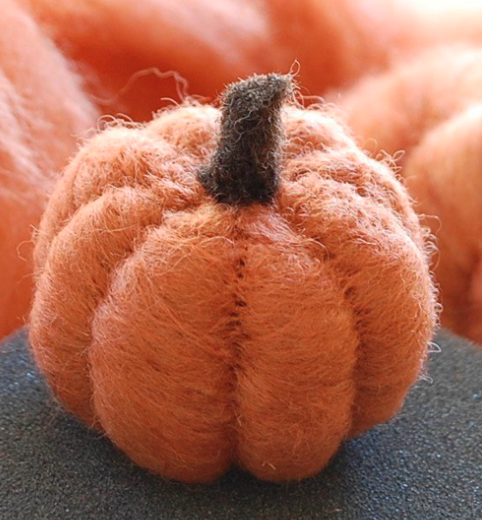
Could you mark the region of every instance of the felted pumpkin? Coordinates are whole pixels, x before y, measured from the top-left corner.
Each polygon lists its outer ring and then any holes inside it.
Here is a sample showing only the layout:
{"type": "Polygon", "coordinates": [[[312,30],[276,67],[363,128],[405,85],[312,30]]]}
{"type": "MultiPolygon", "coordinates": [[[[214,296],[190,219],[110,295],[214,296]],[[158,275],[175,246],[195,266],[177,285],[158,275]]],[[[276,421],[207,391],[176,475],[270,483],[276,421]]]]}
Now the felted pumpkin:
{"type": "Polygon", "coordinates": [[[305,94],[320,95],[329,86],[336,86],[353,80],[370,70],[385,67],[393,53],[419,49],[422,41],[430,39],[420,35],[411,8],[404,0],[298,0],[294,2],[283,0],[226,0],[215,2],[207,0],[116,0],[21,0],[26,3],[67,54],[81,65],[102,108],[108,112],[119,110],[138,120],[146,120],[170,98],[177,100],[182,92],[212,98],[229,82],[253,73],[263,73],[275,70],[285,73],[298,61],[305,94]],[[175,85],[178,74],[187,80],[175,85]]]}
{"type": "Polygon", "coordinates": [[[482,198],[481,193],[482,181],[480,140],[482,128],[482,51],[478,48],[456,46],[435,49],[425,53],[415,60],[401,63],[385,73],[365,80],[344,96],[336,96],[342,105],[349,124],[371,152],[377,154],[382,150],[392,154],[400,150],[405,151],[399,161],[401,172],[411,193],[417,201],[416,207],[437,238],[439,254],[434,258],[434,270],[441,289],[441,299],[443,306],[442,323],[456,332],[482,343],[482,284],[481,241],[482,235],[481,216],[482,198]]]}
{"type": "Polygon", "coordinates": [[[32,246],[30,238],[33,225],[37,226],[58,172],[67,162],[67,158],[76,151],[76,141],[87,129],[95,124],[97,111],[82,90],[81,80],[70,64],[36,24],[30,15],[14,1],[4,0],[1,4],[0,29],[0,338],[24,324],[24,318],[29,309],[32,292],[32,246]]]}
{"type": "Polygon", "coordinates": [[[323,109],[304,110],[293,103],[283,104],[292,91],[290,77],[273,74],[253,77],[228,87],[221,108],[188,104],[163,112],[147,126],[114,127],[90,140],[72,161],[52,196],[36,239],[37,288],[30,320],[30,341],[38,363],[59,400],[87,424],[101,430],[134,461],[151,471],[186,482],[207,482],[221,476],[233,464],[271,481],[298,479],[315,474],[328,463],[342,441],[390,418],[400,407],[408,387],[417,379],[434,326],[435,306],[424,235],[406,193],[386,165],[372,160],[359,150],[341,126],[323,109]]]}

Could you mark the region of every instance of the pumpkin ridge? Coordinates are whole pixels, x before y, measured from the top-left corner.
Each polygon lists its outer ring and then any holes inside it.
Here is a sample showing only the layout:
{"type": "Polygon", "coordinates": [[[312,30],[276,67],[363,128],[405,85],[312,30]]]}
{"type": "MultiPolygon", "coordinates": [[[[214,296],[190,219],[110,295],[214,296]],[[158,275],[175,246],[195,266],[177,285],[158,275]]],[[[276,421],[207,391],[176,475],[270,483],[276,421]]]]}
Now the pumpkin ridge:
{"type": "MultiPolygon", "coordinates": [[[[100,330],[100,334],[95,338],[94,349],[91,350],[93,371],[98,373],[102,379],[103,373],[101,369],[99,373],[99,364],[108,369],[108,364],[98,362],[100,357],[107,355],[102,353],[103,347],[106,343],[111,347],[108,350],[111,354],[107,354],[112,359],[112,353],[115,359],[119,354],[115,354],[116,346],[116,342],[111,335],[111,331],[115,329],[115,320],[112,322],[110,317],[115,315],[117,311],[112,306],[116,300],[116,295],[123,294],[123,289],[118,286],[115,290],[106,295],[105,304],[99,308],[100,310],[96,315],[96,324],[94,321],[94,326],[97,325],[100,330]]],[[[112,273],[116,279],[112,285],[115,288],[116,282],[120,282],[122,287],[122,281],[127,272],[135,272],[135,264],[143,263],[144,254],[143,249],[145,249],[146,241],[139,243],[137,249],[125,261],[122,267],[112,273]]],[[[185,229],[177,227],[176,217],[180,214],[174,212],[171,219],[167,219],[163,225],[151,228],[148,239],[154,238],[160,234],[175,237],[179,231],[179,236],[184,236],[185,229]]],[[[98,378],[95,379],[98,390],[100,388],[97,395],[100,400],[100,411],[104,406],[104,414],[106,409],[110,406],[111,399],[109,396],[108,385],[105,384],[105,378],[103,383],[98,378]]],[[[224,473],[227,469],[224,465],[216,467],[213,473],[213,467],[217,461],[213,460],[213,464],[208,473],[197,473],[196,478],[192,481],[201,482],[206,482],[210,481],[224,473]]],[[[128,443],[124,443],[108,428],[112,428],[112,417],[107,416],[106,428],[107,434],[117,445],[121,449],[129,454],[129,449],[134,448],[128,443]]],[[[157,459],[163,460],[163,463],[167,464],[162,471],[168,473],[178,466],[179,460],[172,464],[172,459],[166,458],[162,452],[164,446],[157,444],[156,449],[159,456],[157,459]]],[[[150,342],[154,349],[157,349],[157,354],[162,360],[163,343],[158,341],[160,339],[155,332],[156,325],[151,329],[147,328],[144,330],[152,330],[151,339],[153,340],[150,342]]],[[[219,426],[223,426],[225,433],[222,437],[229,439],[229,435],[231,430],[231,426],[234,422],[231,417],[224,423],[213,423],[214,428],[209,430],[213,435],[219,426]]],[[[158,460],[156,462],[156,451],[153,451],[149,457],[153,461],[152,465],[143,458],[142,466],[143,465],[152,471],[159,472],[158,460]]],[[[222,355],[220,358],[214,357],[211,362],[222,363],[219,365],[215,364],[213,367],[216,372],[223,371],[230,357],[224,359],[222,355]]],[[[162,266],[154,267],[151,273],[155,272],[164,274],[168,274],[177,270],[178,259],[170,265],[169,270],[164,270],[162,266]]],[[[174,373],[183,377],[188,377],[182,374],[183,365],[179,361],[173,369],[174,373]]],[[[149,366],[149,370],[153,370],[148,358],[145,352],[141,356],[141,365],[144,363],[149,366]]],[[[222,398],[218,403],[218,409],[225,408],[227,393],[223,392],[222,398]]],[[[189,222],[190,213],[195,213],[196,209],[192,211],[185,211],[186,215],[182,215],[183,222],[189,222]]],[[[232,465],[232,455],[230,450],[231,446],[228,443],[228,462],[232,465]]],[[[224,320],[224,312],[222,317],[217,313],[207,312],[214,315],[214,318],[224,320]]],[[[230,261],[232,248],[231,243],[229,246],[229,254],[223,257],[230,261]]],[[[128,333],[132,331],[128,324],[126,328],[122,328],[123,334],[128,333]]],[[[197,422],[189,423],[188,429],[192,426],[195,431],[197,422]]],[[[152,316],[157,312],[151,313],[146,306],[142,307],[148,311],[146,313],[152,316]]],[[[139,450],[140,456],[144,457],[145,453],[141,447],[139,450]]],[[[210,236],[209,231],[207,234],[201,233],[200,235],[206,238],[210,236]]],[[[202,408],[197,407],[196,413],[202,413],[202,408]]],[[[212,206],[212,201],[207,201],[205,206],[212,206]]],[[[131,406],[131,410],[135,416],[136,408],[131,406]]],[[[129,388],[135,392],[135,385],[129,388]]],[[[129,384],[124,390],[128,393],[129,384]]],[[[136,295],[149,293],[144,291],[140,293],[136,295]]],[[[157,287],[162,287],[162,284],[156,284],[157,287]]],[[[200,387],[200,393],[203,393],[203,389],[200,387]]],[[[193,442],[191,442],[189,446],[193,447],[193,442]]],[[[146,263],[152,266],[152,263],[148,262],[146,263]]],[[[98,412],[103,418],[102,412],[98,412]]],[[[155,303],[152,308],[156,309],[155,303]]],[[[193,405],[188,405],[187,408],[189,408],[193,405]]],[[[190,255],[185,255],[186,259],[190,255]]],[[[160,321],[156,323],[162,325],[160,321]]],[[[121,400],[126,398],[121,396],[121,400]]],[[[154,254],[151,259],[156,257],[154,254]]],[[[194,237],[200,236],[195,234],[194,237]]],[[[151,244],[155,244],[154,240],[151,244]]],[[[139,335],[142,339],[143,335],[139,335]]],[[[180,456],[178,452],[176,456],[180,456]]],[[[169,328],[169,323],[166,327],[169,328]]],[[[171,472],[171,479],[173,477],[171,472]]],[[[224,242],[230,243],[224,240],[224,242]]],[[[134,424],[137,422],[134,420],[134,424]]],[[[118,435],[118,430],[116,430],[118,435]]]]}
{"type": "MultiPolygon", "coordinates": [[[[353,287],[343,287],[339,281],[343,279],[342,272],[340,268],[336,265],[336,259],[337,255],[333,254],[319,237],[314,237],[307,234],[305,228],[298,224],[293,219],[293,214],[290,212],[280,212],[280,215],[293,232],[295,234],[315,242],[318,247],[311,252],[314,258],[329,265],[330,269],[337,275],[333,277],[338,283],[339,294],[343,294],[344,298],[347,302],[352,317],[353,329],[357,338],[357,346],[354,353],[355,357],[355,361],[350,380],[354,388],[352,401],[349,406],[353,410],[356,406],[358,390],[358,384],[356,376],[359,360],[358,353],[363,344],[360,323],[360,314],[350,295],[353,287]],[[323,253],[319,254],[321,248],[323,253]]],[[[353,423],[354,414],[351,412],[351,422],[353,423]]],[[[347,436],[348,432],[344,435],[343,441],[347,436]]]]}
{"type": "MultiPolygon", "coordinates": [[[[352,164],[360,170],[360,160],[364,160],[363,168],[372,170],[370,180],[364,184],[358,184],[354,179],[353,183],[348,177],[343,183],[353,187],[353,193],[364,199],[368,199],[377,204],[390,210],[401,223],[403,227],[417,243],[424,243],[421,234],[410,215],[409,206],[400,202],[401,197],[408,197],[408,194],[403,186],[399,186],[398,182],[395,178],[391,179],[378,170],[386,166],[373,161],[361,151],[356,163],[353,159],[333,170],[320,170],[319,164],[316,164],[320,156],[328,160],[334,151],[326,151],[317,149],[290,159],[286,162],[285,168],[289,169],[296,168],[296,174],[287,181],[297,183],[311,173],[315,173],[328,182],[338,183],[340,181],[332,177],[338,170],[342,171],[347,169],[347,165],[352,164]],[[309,168],[312,160],[316,168],[309,168]],[[377,193],[372,189],[377,188],[377,193]]],[[[335,151],[336,155],[340,153],[339,149],[335,151]]]]}
{"type": "MultiPolygon", "coordinates": [[[[91,347],[95,340],[94,333],[95,317],[99,309],[106,304],[110,296],[112,286],[118,269],[132,257],[136,255],[143,247],[153,229],[162,227],[168,219],[169,210],[165,210],[159,217],[161,220],[157,223],[150,225],[139,227],[139,235],[133,241],[130,249],[126,250],[126,253],[109,271],[105,288],[97,303],[95,308],[92,313],[89,325],[89,329],[90,338],[89,345],[86,350],[89,382],[92,384],[91,367],[92,365],[89,353],[91,347]]],[[[182,212],[195,213],[203,203],[199,203],[194,206],[188,207],[181,209],[176,209],[176,214],[182,212]]],[[[96,427],[100,426],[104,429],[101,422],[99,423],[96,411],[94,405],[93,392],[91,392],[91,402],[95,415],[95,423],[91,426],[96,427]]],[[[146,194],[152,195],[146,190],[146,194]]],[[[135,188],[130,188],[136,191],[135,188]]]]}
{"type": "MultiPolygon", "coordinates": [[[[297,284],[307,275],[309,280],[328,286],[328,293],[334,290],[336,294],[334,298],[336,309],[340,305],[342,320],[349,318],[351,310],[342,301],[342,292],[331,283],[334,273],[325,278],[319,275],[327,269],[319,269],[310,245],[289,226],[284,226],[284,220],[275,207],[275,219],[272,218],[272,208],[265,208],[266,221],[258,228],[259,222],[253,210],[253,222],[257,229],[251,233],[248,226],[249,243],[246,288],[250,295],[247,306],[243,308],[247,315],[243,322],[249,334],[253,331],[254,335],[245,347],[244,370],[241,374],[238,398],[241,404],[240,443],[239,466],[267,480],[295,479],[314,474],[325,464],[348,433],[349,427],[349,412],[352,400],[352,381],[344,373],[348,370],[343,366],[343,376],[330,375],[328,368],[330,362],[324,345],[314,347],[318,343],[313,336],[308,335],[307,342],[297,333],[291,356],[289,346],[285,343],[278,358],[276,342],[283,346],[283,336],[277,331],[282,324],[283,308],[277,308],[277,287],[282,275],[263,270],[268,275],[267,286],[259,273],[257,265],[263,255],[264,245],[270,257],[275,260],[281,256],[280,266],[289,277],[291,272],[297,278],[289,278],[294,290],[292,302],[298,310],[303,300],[296,300],[297,284]],[[303,381],[296,375],[292,379],[289,374],[291,359],[306,360],[306,356],[317,361],[309,366],[305,365],[307,379],[303,381]],[[269,319],[268,307],[259,307],[258,300],[263,299],[266,289],[274,309],[274,323],[265,322],[267,330],[260,329],[262,318],[258,318],[258,309],[269,319]],[[289,394],[284,390],[298,380],[306,392],[296,392],[292,403],[289,394]],[[256,453],[251,439],[254,434],[262,445],[262,459],[256,453]],[[279,414],[280,406],[291,408],[288,422],[283,422],[279,414]],[[281,430],[286,429],[287,438],[272,438],[277,424],[281,430]],[[341,399],[343,411],[335,407],[337,416],[333,418],[332,399],[341,399]],[[259,388],[259,398],[265,403],[258,406],[254,388],[259,388]],[[287,248],[279,248],[282,235],[288,241],[287,248]],[[312,446],[313,451],[311,458],[306,452],[306,446],[312,446]],[[285,367],[286,372],[279,372],[278,361],[285,367]],[[285,463],[279,457],[279,453],[285,453],[285,463]],[[320,379],[323,373],[327,374],[327,380],[320,379]],[[252,293],[252,282],[258,288],[252,293]],[[298,462],[300,470],[292,470],[298,462]],[[270,229],[276,234],[270,237],[270,229]],[[323,425],[323,416],[327,422],[323,425]],[[286,378],[285,383],[279,382],[286,378]]],[[[318,311],[322,322],[326,302],[331,301],[331,297],[321,298],[325,303],[316,303],[315,291],[310,289],[308,293],[311,303],[318,311]]],[[[317,331],[328,331],[325,347],[329,346],[330,352],[335,351],[334,337],[327,322],[323,325],[313,325],[317,331]]],[[[350,327],[348,332],[341,333],[348,341],[347,351],[351,351],[355,344],[353,331],[350,327]]],[[[290,301],[290,293],[281,288],[280,296],[283,301],[290,301]]],[[[303,321],[303,327],[313,330],[310,321],[303,321]]],[[[335,312],[335,322],[339,327],[340,323],[335,312]]],[[[300,286],[301,294],[305,294],[305,290],[300,286]]],[[[319,322],[319,318],[313,317],[314,321],[319,322]]]]}
{"type": "MultiPolygon", "coordinates": [[[[128,189],[132,190],[141,195],[154,195],[158,196],[158,192],[152,186],[145,186],[124,184],[116,186],[110,184],[105,186],[102,192],[97,193],[90,199],[86,202],[78,204],[71,197],[73,209],[65,219],[64,217],[60,223],[58,219],[55,223],[59,225],[54,233],[48,238],[47,253],[44,262],[48,256],[48,252],[55,237],[63,231],[84,207],[94,203],[105,196],[110,196],[115,193],[128,189]]],[[[164,200],[159,199],[160,207],[162,202],[165,204],[162,210],[164,214],[170,211],[183,211],[187,209],[196,209],[200,207],[203,202],[197,199],[178,201],[174,200],[166,196],[164,200]]],[[[42,235],[41,228],[36,235],[42,235]]],[[[71,190],[68,194],[72,194],[71,190]]]]}
{"type": "MultiPolygon", "coordinates": [[[[91,327],[95,314],[105,298],[107,297],[113,274],[121,263],[127,260],[141,243],[140,237],[146,238],[150,227],[139,223],[137,236],[132,238],[131,245],[136,244],[136,246],[128,250],[124,248],[124,255],[110,268],[106,274],[106,283],[90,315],[86,317],[86,325],[88,328],[89,339],[85,343],[85,352],[81,355],[85,355],[86,362],[85,366],[88,367],[88,350],[92,342],[92,331],[91,327]]],[[[48,251],[44,269],[37,282],[39,287],[50,277],[50,272],[49,261],[52,250],[55,250],[56,243],[72,228],[79,225],[79,215],[88,214],[92,211],[90,204],[100,204],[100,201],[112,196],[112,193],[107,192],[93,202],[84,206],[81,206],[74,216],[53,239],[48,251]]],[[[116,191],[116,196],[120,197],[132,190],[138,194],[138,190],[130,187],[125,187],[116,191]]],[[[80,414],[84,421],[92,425],[96,422],[94,416],[84,416],[80,414]]],[[[91,390],[90,395],[92,395],[92,387],[90,379],[90,368],[88,368],[87,373],[89,384],[91,390]]],[[[158,223],[153,225],[161,225],[164,218],[163,213],[156,218],[161,219],[158,223]]],[[[147,190],[144,194],[153,197],[147,190]]],[[[125,213],[125,215],[135,215],[135,212],[131,213],[125,213]]],[[[32,311],[33,314],[35,309],[35,300],[32,311]]],[[[154,206],[157,201],[153,200],[154,206]]],[[[138,203],[134,205],[138,208],[138,203]]],[[[93,237],[89,235],[89,240],[93,237]]],[[[105,270],[105,265],[101,268],[105,270]]]]}
{"type": "MultiPolygon", "coordinates": [[[[353,321],[353,328],[357,338],[357,347],[355,351],[355,362],[352,371],[351,381],[354,389],[352,401],[350,407],[352,411],[351,415],[351,425],[348,431],[345,435],[344,439],[348,438],[348,433],[355,427],[355,411],[358,404],[359,384],[357,376],[359,372],[360,356],[359,354],[364,344],[362,330],[363,330],[361,314],[355,300],[354,294],[355,290],[354,286],[348,286],[344,288],[339,284],[340,291],[344,296],[350,309],[353,321]]],[[[324,247],[326,251],[327,260],[332,270],[339,276],[335,277],[340,281],[344,276],[342,270],[336,264],[336,260],[338,255],[329,250],[320,237],[312,237],[306,234],[302,236],[316,241],[316,243],[324,247]]],[[[300,230],[297,232],[301,234],[300,230]]]]}
{"type": "MultiPolygon", "coordinates": [[[[166,156],[172,164],[180,163],[194,168],[196,157],[184,152],[175,162],[173,155],[175,149],[174,145],[166,140],[145,134],[143,129],[136,128],[132,129],[121,126],[108,129],[105,134],[100,134],[93,138],[93,142],[88,143],[79,151],[78,155],[69,166],[59,184],[62,188],[64,211],[59,213],[53,221],[55,225],[54,234],[50,230],[51,239],[57,234],[81,207],[95,201],[111,188],[121,189],[127,187],[159,193],[156,180],[162,181],[162,177],[155,173],[151,173],[165,170],[166,156]],[[128,160],[121,162],[122,176],[110,165],[106,176],[104,166],[114,160],[118,161],[118,151],[119,145],[122,153],[126,156],[128,160]],[[86,155],[91,162],[90,154],[110,154],[97,162],[89,163],[87,167],[81,163],[86,155]],[[100,173],[102,183],[97,188],[90,183],[85,186],[81,184],[90,178],[96,178],[95,173],[100,173]],[[101,141],[101,136],[107,140],[107,144],[114,147],[112,151],[101,141]],[[121,139],[130,138],[128,145],[117,143],[121,139]],[[143,155],[147,151],[153,155],[147,160],[143,155]],[[134,159],[128,157],[128,152],[137,154],[134,159]],[[135,132],[134,136],[130,136],[130,132],[135,132]],[[67,195],[68,203],[64,202],[67,195]],[[86,191],[90,195],[85,197],[86,191]]],[[[197,202],[196,192],[193,191],[189,200],[185,200],[182,205],[188,206],[197,202]]],[[[178,181],[172,177],[174,172],[169,170],[168,177],[174,184],[178,181]]],[[[164,196],[165,201],[171,203],[169,196],[164,196]]],[[[59,189],[53,195],[59,194],[59,189]]],[[[195,181],[192,187],[196,187],[195,181]]]]}
{"type": "MultiPolygon", "coordinates": [[[[386,216],[397,231],[395,236],[404,236],[410,245],[408,257],[403,259],[403,265],[406,266],[407,258],[409,258],[413,261],[415,252],[417,259],[421,262],[424,251],[420,251],[416,243],[410,235],[409,231],[405,228],[400,220],[391,209],[383,205],[380,205],[375,201],[368,199],[367,203],[371,205],[375,204],[379,209],[377,212],[386,216]],[[399,231],[403,231],[402,235],[399,231]]],[[[389,382],[388,380],[383,383],[383,387],[385,391],[389,392],[393,389],[393,399],[391,405],[387,407],[385,411],[380,409],[377,413],[385,415],[392,416],[394,412],[390,407],[399,407],[396,394],[402,394],[399,386],[410,386],[404,382],[407,381],[407,373],[414,371],[414,366],[408,367],[405,371],[401,370],[397,380],[389,382]],[[401,380],[400,378],[403,373],[404,377],[401,380]]],[[[320,243],[326,248],[328,248],[327,242],[317,233],[310,232],[309,227],[305,225],[306,221],[310,218],[302,214],[298,210],[288,215],[294,224],[296,229],[298,229],[306,235],[320,243]]],[[[357,350],[358,354],[357,363],[357,368],[354,374],[356,375],[362,373],[360,355],[367,347],[371,343],[366,339],[368,330],[370,331],[369,323],[365,317],[363,320],[357,319],[357,331],[360,337],[360,346],[357,350]]],[[[356,383],[357,393],[355,397],[354,409],[360,409],[361,405],[360,400],[362,399],[361,394],[360,377],[357,377],[356,383]]],[[[362,422],[363,417],[358,416],[358,422],[364,425],[361,427],[355,423],[350,436],[357,435],[372,425],[367,425],[362,422]]],[[[355,316],[363,316],[363,306],[359,303],[357,304],[355,297],[350,295],[349,301],[354,305],[354,310],[355,316]]],[[[341,250],[339,255],[331,249],[327,249],[332,258],[340,258],[344,263],[349,259],[346,253],[341,250]]],[[[418,323],[418,336],[413,341],[418,341],[419,337],[424,334],[424,330],[428,327],[427,322],[422,323],[418,323]]],[[[354,293],[360,294],[360,290],[359,286],[361,282],[360,280],[351,287],[351,292],[354,291],[354,293]]],[[[340,267],[336,266],[340,277],[346,279],[347,273],[340,267]]],[[[310,193],[311,200],[316,199],[317,193],[310,193]]],[[[313,216],[313,201],[309,213],[313,216]]],[[[326,237],[330,237],[333,231],[329,231],[326,237]]],[[[390,264],[385,263],[385,267],[389,268],[390,264]]],[[[339,247],[344,248],[343,243],[340,243],[339,247]]],[[[366,373],[362,379],[368,379],[366,373]]],[[[351,273],[350,280],[355,276],[351,273]]],[[[356,415],[353,415],[355,421],[357,419],[356,415]]],[[[345,266],[349,269],[350,263],[345,266]]],[[[388,417],[384,417],[382,420],[387,420],[388,417]]],[[[415,359],[411,361],[416,365],[415,359]]],[[[369,355],[368,360],[374,355],[369,355]]],[[[378,417],[376,422],[381,422],[378,417]]],[[[413,328],[413,322],[409,326],[413,328]]],[[[379,258],[376,254],[374,258],[379,258]]],[[[360,229],[363,230],[362,224],[360,229]]],[[[380,380],[382,376],[378,376],[380,380]]],[[[351,194],[356,196],[356,193],[351,194]]],[[[363,266],[360,263],[360,268],[363,266]]],[[[364,294],[362,289],[361,294],[364,294]]],[[[368,249],[370,252],[370,245],[368,249]]],[[[374,248],[374,255],[376,250],[374,248]]],[[[372,318],[370,322],[374,320],[372,318]]]]}

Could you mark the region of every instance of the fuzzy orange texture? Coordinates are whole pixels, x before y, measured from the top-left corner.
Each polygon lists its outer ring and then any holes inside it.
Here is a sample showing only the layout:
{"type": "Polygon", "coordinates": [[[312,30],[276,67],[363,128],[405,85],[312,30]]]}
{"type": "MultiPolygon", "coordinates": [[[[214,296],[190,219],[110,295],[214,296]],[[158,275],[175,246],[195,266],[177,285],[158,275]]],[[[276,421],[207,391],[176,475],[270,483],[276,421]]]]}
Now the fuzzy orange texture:
{"type": "Polygon", "coordinates": [[[272,205],[229,206],[215,202],[204,190],[196,175],[211,155],[217,140],[219,111],[212,106],[185,106],[161,113],[149,125],[131,128],[114,127],[92,139],[72,161],[52,196],[36,241],[37,287],[30,323],[30,340],[37,361],[59,400],[87,424],[100,429],[135,462],[154,472],[186,482],[211,482],[235,464],[263,479],[274,481],[299,479],[313,475],[328,463],[344,439],[357,435],[392,416],[400,407],[408,389],[418,376],[435,323],[434,289],[428,269],[427,243],[406,192],[386,165],[369,159],[326,112],[287,107],[282,118],[285,135],[279,193],[272,205]]]}
{"type": "Polygon", "coordinates": [[[69,56],[82,65],[86,73],[91,75],[93,92],[104,101],[104,111],[120,110],[137,120],[149,120],[152,113],[164,105],[163,96],[179,100],[173,76],[161,78],[149,70],[156,66],[161,72],[176,71],[189,82],[188,94],[215,97],[229,82],[256,72],[288,72],[296,60],[300,63],[300,80],[305,87],[304,94],[320,95],[327,87],[341,84],[354,79],[371,69],[385,66],[395,50],[418,48],[423,36],[417,36],[416,21],[403,1],[393,0],[231,0],[21,0],[29,5],[69,56]]]}
{"type": "Polygon", "coordinates": [[[19,0],[30,7],[67,54],[80,63],[91,82],[91,89],[105,112],[121,111],[137,120],[149,120],[152,112],[167,104],[163,98],[180,99],[174,76],[163,74],[173,70],[189,82],[188,94],[214,97],[229,82],[255,72],[287,72],[296,60],[300,63],[300,79],[305,88],[304,94],[323,95],[326,89],[344,85],[373,70],[385,68],[394,58],[419,53],[420,49],[439,43],[460,41],[481,43],[482,39],[479,21],[482,15],[482,4],[412,0],[226,0],[19,0]],[[156,67],[161,73],[160,77],[152,71],[156,67]]]}
{"type": "Polygon", "coordinates": [[[52,189],[56,171],[66,164],[68,156],[76,150],[76,137],[95,123],[96,110],[82,91],[80,81],[66,60],[53,45],[49,38],[41,32],[31,17],[10,0],[2,0],[0,21],[0,338],[23,324],[23,318],[28,309],[32,292],[32,245],[30,239],[32,227],[38,224],[46,202],[48,192],[52,189]]]}
{"type": "Polygon", "coordinates": [[[456,46],[431,50],[414,61],[400,64],[382,75],[366,79],[345,96],[336,98],[344,107],[348,121],[355,133],[362,138],[367,149],[376,154],[381,150],[393,154],[400,149],[406,151],[400,162],[409,191],[418,201],[417,210],[427,216],[426,222],[437,237],[439,253],[435,259],[434,271],[440,285],[443,306],[442,323],[456,332],[482,343],[482,151],[480,144],[482,137],[482,49],[456,46]]]}

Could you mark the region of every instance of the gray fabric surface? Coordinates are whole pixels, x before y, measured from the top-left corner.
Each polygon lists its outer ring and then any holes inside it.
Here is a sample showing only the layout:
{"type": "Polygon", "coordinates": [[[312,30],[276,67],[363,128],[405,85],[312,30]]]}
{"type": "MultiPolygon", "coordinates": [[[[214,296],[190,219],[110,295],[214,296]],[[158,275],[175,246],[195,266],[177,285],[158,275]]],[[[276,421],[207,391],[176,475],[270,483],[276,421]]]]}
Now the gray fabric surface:
{"type": "Polygon", "coordinates": [[[29,356],[24,333],[8,339],[0,349],[0,520],[78,520],[121,520],[222,519],[307,520],[323,518],[345,520],[357,519],[482,520],[482,456],[481,441],[482,419],[482,349],[445,334],[437,338],[442,352],[431,354],[428,373],[434,382],[422,380],[413,388],[402,413],[388,424],[379,426],[359,439],[346,443],[331,465],[319,476],[300,483],[282,486],[260,482],[250,476],[234,471],[218,483],[207,487],[192,487],[164,481],[134,466],[105,439],[89,431],[55,405],[29,356]]]}

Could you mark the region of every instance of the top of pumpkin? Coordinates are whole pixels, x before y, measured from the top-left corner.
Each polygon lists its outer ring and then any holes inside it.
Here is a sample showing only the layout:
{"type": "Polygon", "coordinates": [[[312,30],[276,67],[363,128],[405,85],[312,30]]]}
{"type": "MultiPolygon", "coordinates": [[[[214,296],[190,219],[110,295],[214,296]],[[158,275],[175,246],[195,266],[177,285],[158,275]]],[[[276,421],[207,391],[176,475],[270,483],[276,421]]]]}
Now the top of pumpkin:
{"type": "Polygon", "coordinates": [[[256,75],[229,86],[223,97],[223,102],[220,135],[217,146],[210,163],[201,173],[200,180],[208,192],[219,202],[242,205],[271,202],[277,190],[281,131],[281,117],[280,110],[283,102],[293,91],[291,76],[274,74],[256,75]]]}

